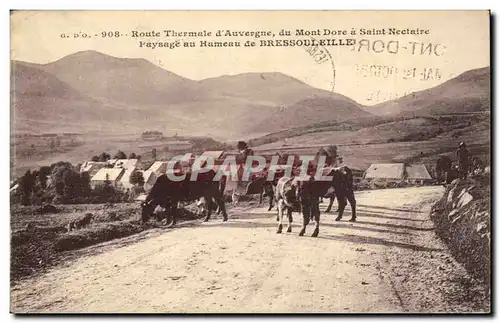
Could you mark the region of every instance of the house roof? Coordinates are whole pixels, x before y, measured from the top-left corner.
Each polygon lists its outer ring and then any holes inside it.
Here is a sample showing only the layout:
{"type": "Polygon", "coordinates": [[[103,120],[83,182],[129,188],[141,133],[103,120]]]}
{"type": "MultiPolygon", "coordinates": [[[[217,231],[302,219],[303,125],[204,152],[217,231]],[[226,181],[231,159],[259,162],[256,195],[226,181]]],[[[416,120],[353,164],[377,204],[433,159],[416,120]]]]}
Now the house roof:
{"type": "Polygon", "coordinates": [[[124,168],[102,168],[92,177],[91,181],[102,181],[106,180],[106,175],[108,175],[108,179],[111,181],[118,181],[124,172],[124,168]]]}
{"type": "Polygon", "coordinates": [[[86,161],[81,165],[80,172],[88,171],[93,168],[91,167],[98,166],[104,167],[106,164],[106,162],[98,162],[90,161],[86,161]]]}
{"type": "Polygon", "coordinates": [[[88,172],[94,167],[96,166],[93,164],[88,164],[90,165],[82,166],[82,167],[80,171],[83,172],[88,172]]]}
{"type": "Polygon", "coordinates": [[[184,160],[188,161],[197,157],[194,154],[190,153],[186,153],[185,155],[184,153],[183,160],[184,160]]]}
{"type": "Polygon", "coordinates": [[[432,179],[432,178],[429,173],[424,164],[417,164],[413,165],[410,165],[406,167],[407,178],[410,179],[417,179],[421,180],[426,179],[432,179]]]}
{"type": "Polygon", "coordinates": [[[138,159],[118,159],[114,165],[114,167],[120,167],[126,169],[128,169],[136,166],[138,159]]]}
{"type": "Polygon", "coordinates": [[[125,168],[125,172],[123,174],[123,175],[120,180],[121,182],[125,188],[131,188],[134,186],[131,182],[130,184],[130,178],[132,174],[136,168],[134,167],[126,169],[125,168]]]}
{"type": "Polygon", "coordinates": [[[150,182],[154,182],[156,180],[154,171],[148,170],[147,170],[142,172],[145,183],[148,183],[153,184],[150,182]]]}
{"type": "Polygon", "coordinates": [[[147,171],[151,171],[157,173],[155,172],[160,172],[164,173],[166,170],[166,168],[167,162],[163,161],[155,161],[147,170],[147,171]]]}
{"type": "Polygon", "coordinates": [[[390,164],[372,164],[366,171],[364,177],[368,179],[404,179],[404,170],[405,168],[403,163],[392,163],[390,164]]]}
{"type": "Polygon", "coordinates": [[[80,171],[83,172],[89,172],[94,169],[99,169],[105,167],[105,163],[92,163],[83,167],[83,165],[80,171]]]}
{"type": "Polygon", "coordinates": [[[147,194],[142,194],[138,195],[135,199],[137,201],[145,201],[147,197],[147,194]]]}
{"type": "Polygon", "coordinates": [[[224,151],[220,150],[222,151],[206,151],[201,154],[201,156],[211,157],[212,158],[217,159],[221,157],[223,155],[224,151]]]}

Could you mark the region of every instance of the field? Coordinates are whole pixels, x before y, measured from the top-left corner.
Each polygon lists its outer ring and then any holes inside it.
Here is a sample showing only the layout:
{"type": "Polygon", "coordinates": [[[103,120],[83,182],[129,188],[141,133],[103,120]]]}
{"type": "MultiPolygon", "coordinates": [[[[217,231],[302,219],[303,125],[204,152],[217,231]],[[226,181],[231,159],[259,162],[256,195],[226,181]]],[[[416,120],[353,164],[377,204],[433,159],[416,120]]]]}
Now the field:
{"type": "Polygon", "coordinates": [[[139,139],[136,134],[121,135],[107,134],[97,134],[93,133],[79,136],[77,140],[61,140],[61,145],[52,149],[49,148],[50,139],[42,139],[31,136],[11,137],[11,151],[15,154],[15,158],[11,158],[12,172],[14,176],[20,176],[29,169],[33,170],[45,166],[49,166],[60,161],[69,162],[74,165],[81,164],[89,160],[94,156],[99,155],[104,152],[109,153],[112,159],[119,150],[124,152],[127,156],[133,153],[141,156],[141,160],[146,165],[153,162],[152,155],[152,150],[156,149],[156,159],[166,159],[178,155],[182,155],[189,152],[200,153],[206,150],[225,150],[229,145],[212,139],[208,137],[194,137],[184,138],[183,141],[190,141],[192,145],[192,149],[178,146],[173,148],[172,144],[175,143],[172,139],[166,138],[162,140],[156,140],[152,141],[139,139]],[[35,143],[39,148],[43,144],[45,148],[40,148],[34,153],[28,153],[32,150],[31,145],[35,143]]]}

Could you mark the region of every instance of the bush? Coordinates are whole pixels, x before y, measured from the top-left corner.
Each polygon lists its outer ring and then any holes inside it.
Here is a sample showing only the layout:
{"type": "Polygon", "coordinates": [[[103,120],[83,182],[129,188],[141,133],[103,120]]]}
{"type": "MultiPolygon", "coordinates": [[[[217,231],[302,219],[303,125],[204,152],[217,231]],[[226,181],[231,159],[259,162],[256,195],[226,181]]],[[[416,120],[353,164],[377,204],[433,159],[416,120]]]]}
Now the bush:
{"type": "Polygon", "coordinates": [[[56,239],[54,247],[55,251],[65,251],[78,249],[113,239],[125,237],[143,231],[145,227],[139,224],[137,220],[131,220],[115,223],[100,223],[91,227],[66,233],[61,235],[56,239]]]}
{"type": "Polygon", "coordinates": [[[57,208],[54,206],[50,204],[46,204],[48,205],[43,205],[40,210],[41,215],[42,214],[46,214],[57,213],[59,212],[57,208]]]}

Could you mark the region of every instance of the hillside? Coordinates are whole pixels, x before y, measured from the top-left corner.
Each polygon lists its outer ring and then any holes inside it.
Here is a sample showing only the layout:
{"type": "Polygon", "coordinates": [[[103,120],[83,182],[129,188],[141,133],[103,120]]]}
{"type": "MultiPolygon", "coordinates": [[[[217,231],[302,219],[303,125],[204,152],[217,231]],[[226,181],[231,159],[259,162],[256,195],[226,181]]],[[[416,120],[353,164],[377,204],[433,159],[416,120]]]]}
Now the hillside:
{"type": "Polygon", "coordinates": [[[16,131],[31,130],[34,128],[41,128],[45,129],[44,124],[50,124],[56,122],[70,122],[83,119],[96,121],[102,119],[102,105],[93,99],[76,90],[67,84],[51,74],[24,64],[22,62],[11,62],[11,89],[12,115],[16,131]]]}
{"type": "Polygon", "coordinates": [[[369,107],[365,107],[365,110],[377,115],[395,115],[399,114],[410,115],[430,115],[490,111],[490,68],[486,67],[468,71],[435,87],[408,95],[401,98],[381,103],[377,105],[369,107]]]}

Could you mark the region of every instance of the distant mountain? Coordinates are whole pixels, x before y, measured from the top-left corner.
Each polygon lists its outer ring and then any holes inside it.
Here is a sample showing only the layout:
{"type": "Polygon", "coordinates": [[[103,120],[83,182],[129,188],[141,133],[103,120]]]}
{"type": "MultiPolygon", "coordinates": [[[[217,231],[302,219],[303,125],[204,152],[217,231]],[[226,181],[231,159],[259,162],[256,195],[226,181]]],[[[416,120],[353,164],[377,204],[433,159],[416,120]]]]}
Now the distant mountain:
{"type": "Polygon", "coordinates": [[[329,96],[330,92],[315,88],[290,76],[280,73],[275,72],[273,73],[246,73],[228,76],[228,75],[202,80],[200,84],[209,91],[218,93],[224,96],[236,97],[259,102],[263,104],[278,106],[284,104],[292,104],[308,97],[323,96],[329,96]]]}
{"type": "Polygon", "coordinates": [[[260,123],[253,128],[256,132],[271,129],[278,131],[290,128],[299,127],[325,121],[338,121],[361,118],[373,116],[361,108],[363,107],[350,99],[342,95],[328,92],[328,95],[311,97],[299,101],[289,106],[286,106],[276,111],[260,123]]]}
{"type": "Polygon", "coordinates": [[[93,97],[106,99],[129,104],[155,105],[164,104],[170,104],[188,101],[206,100],[210,95],[196,82],[170,72],[144,59],[117,58],[94,51],[84,51],[70,55],[51,63],[39,66],[39,68],[56,76],[73,87],[93,97]]]}
{"type": "Polygon", "coordinates": [[[294,78],[281,73],[248,73],[231,76],[224,76],[196,81],[174,74],[143,59],[117,58],[93,51],[84,51],[69,55],[49,64],[39,64],[19,62],[12,62],[12,95],[16,117],[23,120],[16,128],[23,126],[35,132],[39,128],[66,128],[76,126],[80,132],[89,129],[114,132],[119,131],[135,132],[144,128],[172,132],[195,134],[209,134],[217,138],[226,139],[272,132],[290,127],[323,121],[356,118],[370,114],[362,110],[360,105],[347,97],[312,87],[294,78]]]}
{"type": "Polygon", "coordinates": [[[154,114],[138,110],[133,106],[111,103],[107,100],[94,98],[83,93],[57,77],[37,67],[37,64],[27,64],[23,62],[13,61],[11,65],[11,92],[12,116],[15,131],[43,132],[50,131],[78,131],[82,132],[93,131],[104,131],[113,132],[117,129],[121,129],[125,126],[137,127],[142,128],[154,114]]]}
{"type": "Polygon", "coordinates": [[[399,114],[408,115],[425,115],[473,112],[490,110],[490,68],[487,67],[468,71],[435,87],[408,95],[401,98],[381,103],[375,106],[365,107],[365,110],[377,115],[395,115],[399,114]]]}
{"type": "Polygon", "coordinates": [[[27,128],[33,130],[32,127],[37,125],[65,121],[73,121],[85,119],[91,119],[98,120],[101,118],[102,108],[98,102],[78,91],[51,74],[16,61],[11,63],[11,91],[12,115],[15,129],[20,131],[27,128]]]}

